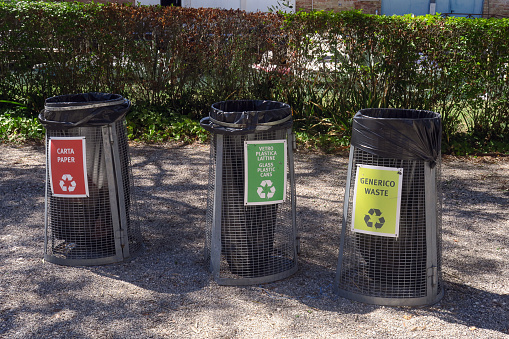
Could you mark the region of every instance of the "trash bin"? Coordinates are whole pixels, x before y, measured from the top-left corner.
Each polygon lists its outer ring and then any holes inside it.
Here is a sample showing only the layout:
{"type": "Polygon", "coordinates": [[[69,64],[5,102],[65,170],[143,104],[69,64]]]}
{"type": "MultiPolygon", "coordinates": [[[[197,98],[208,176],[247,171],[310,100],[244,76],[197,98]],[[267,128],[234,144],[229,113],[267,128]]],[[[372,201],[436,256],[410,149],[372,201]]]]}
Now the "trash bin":
{"type": "Polygon", "coordinates": [[[104,93],[86,93],[57,96],[46,99],[44,108],[39,115],[39,120],[46,130],[46,169],[45,230],[44,259],[53,263],[72,266],[105,264],[119,262],[132,257],[142,249],[142,240],[139,225],[133,222],[132,209],[132,176],[130,170],[127,137],[124,117],[130,108],[130,102],[120,95],[104,93]]]}
{"type": "Polygon", "coordinates": [[[439,114],[428,111],[401,109],[365,109],[358,112],[354,117],[344,205],[339,257],[334,287],[337,293],[346,298],[373,304],[397,306],[416,306],[434,304],[444,295],[441,277],[441,197],[439,185],[440,174],[441,119],[439,114]]]}
{"type": "Polygon", "coordinates": [[[245,285],[262,283],[282,279],[291,275],[297,270],[297,238],[294,171],[293,164],[293,154],[292,113],[289,105],[274,101],[252,100],[218,102],[212,105],[209,116],[201,120],[202,127],[211,133],[211,146],[207,214],[207,230],[205,246],[205,254],[216,282],[223,285],[245,285]]]}

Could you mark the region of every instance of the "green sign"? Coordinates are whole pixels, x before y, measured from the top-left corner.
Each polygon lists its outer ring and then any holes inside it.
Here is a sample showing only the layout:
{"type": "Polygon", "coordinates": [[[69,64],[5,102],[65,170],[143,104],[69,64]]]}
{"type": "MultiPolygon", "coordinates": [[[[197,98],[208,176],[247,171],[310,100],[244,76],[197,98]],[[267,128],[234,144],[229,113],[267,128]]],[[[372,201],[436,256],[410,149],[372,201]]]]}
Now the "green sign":
{"type": "Polygon", "coordinates": [[[351,228],[353,232],[369,234],[390,237],[398,237],[399,233],[399,226],[403,172],[403,168],[397,168],[363,165],[358,165],[355,180],[351,228]]]}
{"type": "Polygon", "coordinates": [[[261,205],[274,204],[284,202],[286,197],[287,167],[287,144],[286,140],[265,140],[261,141],[245,141],[244,145],[245,153],[245,180],[244,201],[245,205],[261,205]]]}

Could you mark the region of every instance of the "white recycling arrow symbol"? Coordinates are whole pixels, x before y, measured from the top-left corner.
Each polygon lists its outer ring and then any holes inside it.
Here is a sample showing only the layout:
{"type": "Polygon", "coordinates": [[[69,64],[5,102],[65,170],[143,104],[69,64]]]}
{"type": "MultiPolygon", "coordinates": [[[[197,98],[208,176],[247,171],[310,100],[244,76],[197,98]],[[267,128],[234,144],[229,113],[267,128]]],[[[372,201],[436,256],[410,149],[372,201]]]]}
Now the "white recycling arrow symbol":
{"type": "Polygon", "coordinates": [[[276,190],[271,181],[272,180],[265,180],[261,182],[260,187],[257,188],[257,192],[260,197],[260,198],[265,199],[265,198],[269,199],[273,197],[276,191],[276,190]],[[270,186],[269,192],[267,193],[264,192],[265,188],[269,188],[270,186]]]}
{"type": "Polygon", "coordinates": [[[73,177],[69,174],[64,174],[62,177],[62,178],[59,183],[60,187],[61,187],[62,191],[67,192],[72,192],[74,191],[76,187],[76,183],[73,179],[73,177]]]}

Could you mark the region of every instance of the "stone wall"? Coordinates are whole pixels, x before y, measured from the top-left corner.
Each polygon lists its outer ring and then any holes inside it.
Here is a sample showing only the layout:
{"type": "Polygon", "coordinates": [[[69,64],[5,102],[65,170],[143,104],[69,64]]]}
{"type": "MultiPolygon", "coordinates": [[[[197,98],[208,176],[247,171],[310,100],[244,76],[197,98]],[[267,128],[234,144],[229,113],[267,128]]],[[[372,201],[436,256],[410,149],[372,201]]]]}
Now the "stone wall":
{"type": "Polygon", "coordinates": [[[380,12],[381,0],[296,0],[296,6],[297,10],[302,9],[306,11],[316,10],[335,11],[335,12],[339,11],[357,9],[362,9],[364,13],[371,14],[376,14],[380,12]]]}
{"type": "MultiPolygon", "coordinates": [[[[302,9],[306,11],[316,10],[335,11],[335,12],[345,10],[358,9],[362,9],[365,14],[378,14],[381,10],[381,0],[296,0],[296,9],[302,9]]],[[[484,0],[484,8],[483,13],[485,17],[497,16],[498,17],[509,17],[509,0],[484,0]]]]}
{"type": "Polygon", "coordinates": [[[508,17],[509,17],[509,1],[507,0],[484,0],[484,15],[487,16],[508,17]]]}

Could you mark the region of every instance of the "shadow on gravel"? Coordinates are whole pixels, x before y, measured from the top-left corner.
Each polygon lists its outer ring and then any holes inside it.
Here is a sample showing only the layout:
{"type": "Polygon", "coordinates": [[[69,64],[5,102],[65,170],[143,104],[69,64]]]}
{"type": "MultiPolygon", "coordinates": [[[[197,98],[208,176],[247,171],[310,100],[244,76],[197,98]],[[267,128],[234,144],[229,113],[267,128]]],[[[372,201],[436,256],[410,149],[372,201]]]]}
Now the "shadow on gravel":
{"type": "Polygon", "coordinates": [[[446,289],[444,298],[437,304],[430,308],[434,315],[450,323],[462,324],[471,328],[482,328],[500,332],[504,334],[509,334],[509,294],[497,294],[474,288],[465,284],[459,283],[449,280],[444,281],[446,289]]]}
{"type": "Polygon", "coordinates": [[[17,224],[26,225],[28,216],[35,212],[44,213],[44,194],[45,166],[42,164],[38,166],[16,167],[0,164],[0,221],[0,234],[3,233],[4,228],[17,224]]]}
{"type": "MultiPolygon", "coordinates": [[[[0,276],[0,281],[19,282],[19,290],[34,295],[28,305],[20,301],[0,310],[0,335],[15,327],[15,319],[25,314],[39,314],[53,320],[50,325],[54,334],[65,328],[62,337],[84,337],[74,317],[97,322],[98,337],[103,324],[115,322],[132,325],[148,318],[157,326],[159,314],[185,309],[205,309],[213,313],[217,304],[202,304],[195,299],[192,292],[231,294],[232,298],[227,300],[228,307],[237,308],[234,298],[240,296],[275,312],[280,308],[292,308],[296,302],[309,306],[309,313],[317,309],[370,322],[369,313],[388,307],[360,303],[339,297],[332,291],[338,256],[347,159],[309,155],[306,159],[297,156],[297,208],[301,247],[298,272],[290,278],[272,283],[254,286],[218,288],[214,284],[203,256],[209,152],[207,148],[187,149],[143,146],[131,148],[135,186],[136,213],[144,238],[145,249],[139,256],[128,262],[103,266],[69,268],[52,264],[42,265],[44,229],[44,185],[45,165],[29,166],[0,164],[0,237],[14,237],[15,248],[5,242],[0,242],[0,271],[9,275],[0,276]],[[145,295],[131,294],[130,285],[143,288],[145,295]],[[102,284],[113,284],[93,292],[86,290],[102,284]],[[28,263],[12,264],[20,258],[28,263]]],[[[508,206],[508,196],[498,191],[480,190],[470,182],[453,178],[444,183],[443,265],[446,271],[468,272],[470,278],[483,277],[488,272],[507,282],[505,263],[497,257],[493,258],[483,256],[483,252],[496,250],[496,246],[509,243],[508,231],[500,232],[499,226],[507,220],[507,210],[482,208],[487,204],[508,206]]],[[[444,273],[445,296],[438,304],[419,308],[391,308],[401,320],[407,314],[436,317],[446,322],[509,334],[509,295],[493,293],[466,285],[466,278],[444,273]]],[[[37,337],[37,333],[28,333],[26,337],[37,337]]]]}
{"type": "Polygon", "coordinates": [[[246,289],[258,289],[263,290],[266,304],[276,303],[288,308],[285,303],[292,300],[298,301],[306,305],[310,308],[309,312],[316,310],[338,313],[338,315],[353,316],[360,324],[370,319],[369,313],[388,308],[392,309],[394,314],[390,316],[403,321],[409,317],[435,317],[451,324],[464,325],[472,331],[476,329],[486,329],[509,335],[509,295],[493,293],[471,287],[467,285],[447,280],[443,281],[445,289],[445,295],[437,304],[421,307],[392,307],[367,304],[340,297],[333,292],[333,281],[335,272],[321,266],[312,264],[305,259],[300,259],[300,270],[292,277],[282,281],[250,287],[240,287],[246,289]]]}
{"type": "MultiPolygon", "coordinates": [[[[23,274],[25,278],[19,287],[31,302],[14,304],[0,308],[0,335],[15,330],[16,338],[46,338],[49,332],[56,338],[118,338],[125,337],[125,328],[144,328],[148,322],[156,324],[161,316],[196,303],[184,293],[175,294],[167,293],[159,295],[145,295],[133,292],[129,285],[139,283],[136,278],[129,279],[128,267],[121,265],[108,265],[99,267],[91,267],[69,268],[61,266],[48,267],[42,275],[40,267],[19,272],[10,272],[14,274],[23,274]],[[40,319],[41,324],[23,325],[24,319],[40,319]],[[111,288],[120,284],[103,278],[111,278],[125,282],[121,288],[111,288]],[[94,274],[102,276],[103,286],[97,284],[98,279],[94,274]],[[122,331],[115,335],[116,330],[122,331]],[[89,275],[87,271],[94,273],[89,275]]],[[[166,281],[163,278],[159,283],[163,285],[166,281]]],[[[147,281],[140,285],[147,285],[147,281]]]]}
{"type": "MultiPolygon", "coordinates": [[[[397,307],[391,308],[402,316],[409,314],[436,317],[448,323],[466,325],[472,332],[476,329],[486,329],[509,335],[509,294],[499,294],[472,287],[464,283],[469,277],[478,282],[494,277],[502,277],[506,274],[505,261],[500,258],[500,252],[494,254],[492,258],[484,255],[486,251],[497,251],[497,247],[506,249],[509,242],[508,232],[499,229],[507,220],[507,210],[499,207],[509,205],[504,182],[494,184],[495,188],[478,187],[475,180],[453,179],[443,182],[444,205],[443,210],[443,243],[444,267],[447,272],[452,270],[468,274],[457,282],[444,273],[445,297],[437,304],[419,308],[397,307]],[[489,204],[495,208],[485,208],[489,204]]],[[[309,193],[298,197],[298,211],[301,224],[302,253],[299,258],[300,269],[296,274],[285,281],[263,285],[256,287],[266,291],[267,302],[282,300],[297,300],[313,309],[334,312],[345,315],[354,314],[360,317],[366,316],[370,313],[387,307],[360,303],[339,297],[333,291],[333,284],[336,268],[341,227],[340,223],[343,203],[342,196],[335,201],[333,209],[322,211],[312,206],[310,202],[319,204],[330,202],[330,198],[312,197],[309,193]]],[[[300,164],[301,168],[309,172],[299,175],[309,186],[309,181],[319,181],[322,173],[330,173],[330,163],[322,161],[300,164]]],[[[334,175],[339,175],[336,184],[343,186],[347,170],[339,169],[334,175]]]]}
{"type": "Polygon", "coordinates": [[[145,146],[141,148],[135,147],[130,148],[135,183],[134,196],[135,206],[133,215],[140,224],[144,240],[144,250],[141,255],[130,262],[124,263],[116,267],[102,267],[90,268],[95,273],[131,283],[148,290],[163,293],[186,293],[200,289],[209,284],[209,274],[203,258],[203,245],[205,237],[206,194],[208,175],[208,153],[200,149],[192,150],[175,147],[169,149],[162,146],[145,146]],[[131,269],[137,276],[128,273],[131,269]]]}

